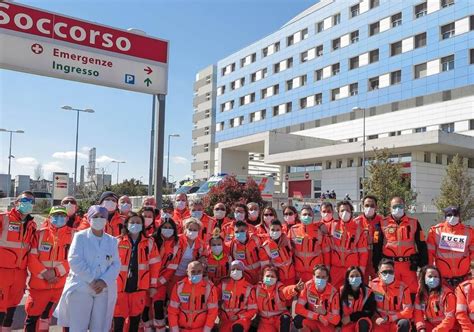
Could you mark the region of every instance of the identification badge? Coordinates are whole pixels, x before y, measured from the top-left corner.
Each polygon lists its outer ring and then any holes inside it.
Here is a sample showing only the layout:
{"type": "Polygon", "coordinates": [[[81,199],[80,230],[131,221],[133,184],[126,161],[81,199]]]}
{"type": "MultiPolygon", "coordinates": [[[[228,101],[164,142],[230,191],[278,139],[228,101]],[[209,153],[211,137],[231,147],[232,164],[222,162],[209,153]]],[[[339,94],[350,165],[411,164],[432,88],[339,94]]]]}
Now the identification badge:
{"type": "Polygon", "coordinates": [[[396,228],[391,227],[389,228],[388,229],[388,233],[392,234],[396,232],[396,228]]]}
{"type": "Polygon", "coordinates": [[[47,243],[41,243],[41,245],[40,245],[38,250],[42,252],[49,252],[51,250],[52,246],[51,244],[47,243]]]}
{"type": "Polygon", "coordinates": [[[232,295],[231,292],[225,291],[224,291],[222,295],[222,300],[227,301],[229,301],[230,300],[232,295]]]}
{"type": "Polygon", "coordinates": [[[10,223],[9,226],[8,230],[12,232],[20,232],[21,227],[20,224],[14,224],[10,223]]]}
{"type": "Polygon", "coordinates": [[[119,249],[130,249],[130,246],[126,245],[119,245],[119,249]]]}
{"type": "Polygon", "coordinates": [[[384,300],[384,295],[380,293],[374,292],[375,301],[378,302],[383,302],[384,300]]]}
{"type": "Polygon", "coordinates": [[[181,293],[179,296],[181,302],[184,303],[188,303],[190,298],[190,294],[188,293],[181,293]]]}
{"type": "Polygon", "coordinates": [[[301,237],[296,237],[295,239],[295,243],[301,245],[303,242],[303,238],[301,237]]]}
{"type": "Polygon", "coordinates": [[[441,233],[440,241],[439,244],[439,248],[441,249],[453,251],[458,252],[464,252],[466,248],[467,236],[463,235],[457,235],[446,233],[441,233]]]}
{"type": "Polygon", "coordinates": [[[245,260],[246,256],[245,258],[245,252],[241,251],[237,251],[236,254],[236,259],[241,260],[245,260]]]}
{"type": "Polygon", "coordinates": [[[319,298],[315,296],[310,294],[309,296],[308,294],[308,302],[312,305],[317,305],[318,299],[319,298]]]}
{"type": "Polygon", "coordinates": [[[208,268],[208,272],[211,273],[215,273],[217,269],[215,265],[211,266],[209,264],[208,268]]]}
{"type": "Polygon", "coordinates": [[[275,250],[271,250],[270,254],[271,258],[273,258],[274,259],[279,257],[279,253],[277,249],[273,249],[275,250]]]}
{"type": "Polygon", "coordinates": [[[333,234],[333,237],[340,240],[342,237],[342,231],[336,230],[335,230],[333,234]]]}

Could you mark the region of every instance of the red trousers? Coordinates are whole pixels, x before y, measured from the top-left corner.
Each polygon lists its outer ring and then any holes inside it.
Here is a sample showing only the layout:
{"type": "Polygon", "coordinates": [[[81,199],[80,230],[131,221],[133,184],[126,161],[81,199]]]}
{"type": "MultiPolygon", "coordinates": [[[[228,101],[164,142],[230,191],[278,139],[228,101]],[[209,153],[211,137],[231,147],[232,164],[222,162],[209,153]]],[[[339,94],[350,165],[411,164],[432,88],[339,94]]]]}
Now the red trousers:
{"type": "Polygon", "coordinates": [[[237,324],[241,325],[242,326],[244,331],[248,331],[251,325],[251,320],[249,319],[241,319],[234,321],[222,319],[219,327],[219,331],[222,331],[227,332],[232,331],[233,326],[237,324]]]}
{"type": "Polygon", "coordinates": [[[27,271],[20,269],[10,269],[0,268],[0,314],[1,312],[5,313],[8,308],[15,307],[20,303],[24,294],[26,286],[27,271]]]}
{"type": "Polygon", "coordinates": [[[359,321],[363,320],[367,322],[369,326],[370,326],[369,331],[372,330],[372,323],[370,319],[368,318],[361,318],[356,322],[352,322],[346,325],[343,325],[341,331],[344,332],[359,332],[358,325],[359,321]]]}
{"type": "Polygon", "coordinates": [[[416,293],[418,289],[418,282],[417,278],[416,271],[411,271],[410,268],[410,262],[395,262],[394,268],[395,274],[395,279],[401,281],[407,285],[410,290],[410,293],[416,293]]]}
{"type": "Polygon", "coordinates": [[[145,290],[130,293],[124,292],[118,292],[117,300],[114,313],[114,317],[121,317],[126,318],[140,315],[143,311],[145,306],[147,294],[145,290]]]}
{"type": "MultiPolygon", "coordinates": [[[[287,312],[280,315],[275,316],[271,317],[261,317],[259,322],[257,331],[260,332],[279,332],[280,330],[280,317],[285,314],[289,315],[289,313],[287,312]]],[[[226,330],[221,330],[224,331],[226,330]]]]}
{"type": "Polygon", "coordinates": [[[347,270],[347,267],[345,267],[331,266],[330,270],[331,284],[332,285],[337,289],[339,289],[344,283],[345,274],[347,270]]]}
{"type": "Polygon", "coordinates": [[[25,310],[28,316],[41,316],[50,302],[55,304],[50,308],[50,312],[48,314],[48,318],[51,318],[55,305],[58,303],[62,293],[62,288],[57,289],[30,289],[25,305],[25,310]]]}
{"type": "Polygon", "coordinates": [[[303,331],[319,332],[334,331],[335,331],[335,326],[331,324],[329,324],[326,326],[320,322],[307,319],[303,319],[303,331]]]}

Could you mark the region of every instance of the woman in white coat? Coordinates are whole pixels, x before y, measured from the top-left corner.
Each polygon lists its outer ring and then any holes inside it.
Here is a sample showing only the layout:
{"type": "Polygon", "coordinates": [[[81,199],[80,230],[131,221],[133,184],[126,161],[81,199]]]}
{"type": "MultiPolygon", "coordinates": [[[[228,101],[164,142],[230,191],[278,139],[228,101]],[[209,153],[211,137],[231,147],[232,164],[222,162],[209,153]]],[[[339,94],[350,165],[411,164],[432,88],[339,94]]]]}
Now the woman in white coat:
{"type": "Polygon", "coordinates": [[[91,228],[76,233],[71,245],[68,256],[70,271],[60,300],[55,312],[59,326],[68,327],[70,332],[81,332],[89,330],[93,332],[104,332],[109,331],[111,327],[117,294],[116,280],[120,270],[120,259],[118,253],[117,240],[103,231],[109,212],[103,207],[95,205],[90,207],[87,214],[91,224],[91,228]]]}

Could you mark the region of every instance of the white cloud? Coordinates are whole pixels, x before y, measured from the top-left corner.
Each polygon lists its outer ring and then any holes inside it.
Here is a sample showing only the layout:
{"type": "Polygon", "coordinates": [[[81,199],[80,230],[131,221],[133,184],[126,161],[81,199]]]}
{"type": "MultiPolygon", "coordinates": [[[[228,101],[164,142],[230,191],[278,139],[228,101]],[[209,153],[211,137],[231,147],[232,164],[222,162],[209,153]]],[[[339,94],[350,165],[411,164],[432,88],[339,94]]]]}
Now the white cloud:
{"type": "Polygon", "coordinates": [[[26,166],[33,167],[37,166],[39,164],[38,160],[32,157],[20,157],[22,158],[17,158],[15,159],[16,163],[26,166]]]}
{"type": "Polygon", "coordinates": [[[84,146],[80,148],[81,151],[88,154],[90,149],[91,149],[91,147],[85,146],[84,146]]]}
{"type": "Polygon", "coordinates": [[[185,157],[179,156],[173,156],[172,155],[171,160],[174,164],[187,164],[188,162],[188,161],[185,157]]]}
{"type": "Polygon", "coordinates": [[[56,161],[50,161],[52,162],[45,163],[43,166],[43,170],[46,172],[62,172],[64,171],[64,167],[60,162],[56,161]]]}
{"type": "MultiPolygon", "coordinates": [[[[64,152],[57,152],[53,153],[52,157],[57,159],[68,160],[74,160],[75,158],[75,151],[66,151],[64,152]]],[[[78,159],[88,159],[88,155],[84,153],[80,152],[78,152],[78,159]]]]}
{"type": "Polygon", "coordinates": [[[97,163],[105,163],[110,162],[114,160],[117,160],[115,159],[105,155],[103,155],[96,158],[96,160],[97,163]]]}

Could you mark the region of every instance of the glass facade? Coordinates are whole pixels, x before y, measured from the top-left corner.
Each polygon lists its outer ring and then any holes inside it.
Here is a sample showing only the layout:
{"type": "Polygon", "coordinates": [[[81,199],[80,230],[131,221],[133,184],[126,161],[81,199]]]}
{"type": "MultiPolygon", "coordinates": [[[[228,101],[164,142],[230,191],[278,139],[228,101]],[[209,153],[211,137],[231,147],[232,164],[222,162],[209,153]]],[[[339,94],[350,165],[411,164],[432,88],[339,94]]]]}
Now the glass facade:
{"type": "Polygon", "coordinates": [[[217,62],[217,87],[225,87],[216,99],[216,122],[222,127],[216,133],[216,142],[223,141],[303,123],[350,112],[354,106],[367,108],[474,84],[474,69],[471,50],[474,44],[474,0],[457,0],[449,6],[435,1],[406,0],[354,1],[337,0],[333,1],[323,1],[318,9],[286,25],[274,33],[217,62]]]}

